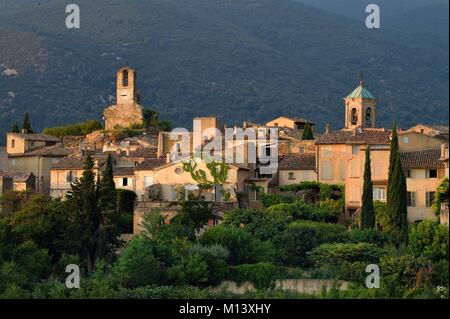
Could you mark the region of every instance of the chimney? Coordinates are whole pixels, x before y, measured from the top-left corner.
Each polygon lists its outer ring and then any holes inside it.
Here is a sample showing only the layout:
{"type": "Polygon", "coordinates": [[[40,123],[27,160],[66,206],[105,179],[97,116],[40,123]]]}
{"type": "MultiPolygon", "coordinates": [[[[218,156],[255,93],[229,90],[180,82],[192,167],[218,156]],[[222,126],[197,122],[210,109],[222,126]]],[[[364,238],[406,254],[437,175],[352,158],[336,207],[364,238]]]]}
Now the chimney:
{"type": "Polygon", "coordinates": [[[331,126],[330,124],[326,124],[325,133],[326,134],[331,134],[332,132],[331,126]]]}
{"type": "Polygon", "coordinates": [[[171,161],[170,157],[170,153],[168,153],[170,152],[166,153],[166,164],[169,164],[171,161]]]}

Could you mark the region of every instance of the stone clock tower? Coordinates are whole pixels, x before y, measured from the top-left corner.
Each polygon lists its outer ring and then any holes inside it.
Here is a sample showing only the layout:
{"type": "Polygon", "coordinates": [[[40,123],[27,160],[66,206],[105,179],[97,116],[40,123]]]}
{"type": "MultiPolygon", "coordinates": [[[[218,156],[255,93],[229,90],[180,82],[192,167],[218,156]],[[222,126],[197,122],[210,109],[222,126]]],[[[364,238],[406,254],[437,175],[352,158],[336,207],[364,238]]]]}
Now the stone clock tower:
{"type": "Polygon", "coordinates": [[[117,71],[116,77],[117,79],[117,93],[116,104],[105,109],[103,113],[105,124],[105,129],[109,130],[117,128],[125,128],[130,127],[135,124],[143,124],[143,107],[139,105],[138,96],[136,89],[137,72],[129,67],[125,67],[117,71]]]}
{"type": "Polygon", "coordinates": [[[344,130],[353,130],[360,127],[363,128],[375,128],[376,122],[376,106],[377,102],[374,96],[365,88],[364,81],[361,81],[358,87],[344,99],[345,107],[345,126],[344,130]]]}

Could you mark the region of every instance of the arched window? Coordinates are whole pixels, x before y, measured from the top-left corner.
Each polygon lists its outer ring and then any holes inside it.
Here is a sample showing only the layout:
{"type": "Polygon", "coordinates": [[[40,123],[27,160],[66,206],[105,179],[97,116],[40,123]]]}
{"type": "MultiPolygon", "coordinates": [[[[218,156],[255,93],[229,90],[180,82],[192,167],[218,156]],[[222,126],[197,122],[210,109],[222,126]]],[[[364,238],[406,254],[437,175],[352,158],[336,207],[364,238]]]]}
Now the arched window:
{"type": "Polygon", "coordinates": [[[123,76],[122,79],[122,85],[125,87],[127,87],[129,82],[129,75],[128,70],[124,70],[122,76],[123,76]]]}
{"type": "Polygon", "coordinates": [[[351,112],[351,123],[352,125],[356,125],[358,121],[357,111],[356,108],[353,108],[351,112]]]}
{"type": "Polygon", "coordinates": [[[367,108],[366,111],[366,116],[365,121],[366,119],[366,124],[367,126],[371,126],[371,108],[367,108]]]}

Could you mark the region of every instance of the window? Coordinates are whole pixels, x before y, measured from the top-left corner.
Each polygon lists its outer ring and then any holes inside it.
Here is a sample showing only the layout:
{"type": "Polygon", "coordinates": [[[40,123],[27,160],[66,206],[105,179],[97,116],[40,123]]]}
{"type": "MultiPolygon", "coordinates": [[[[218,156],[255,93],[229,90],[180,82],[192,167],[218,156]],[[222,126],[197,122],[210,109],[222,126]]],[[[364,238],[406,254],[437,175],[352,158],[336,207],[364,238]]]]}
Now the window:
{"type": "Polygon", "coordinates": [[[352,146],[352,155],[357,155],[359,151],[359,146],[352,146]]]}
{"type": "Polygon", "coordinates": [[[77,176],[76,171],[67,171],[66,176],[66,182],[68,183],[72,183],[76,182],[77,178],[77,176]]]}
{"type": "Polygon", "coordinates": [[[123,72],[122,85],[125,87],[127,87],[129,83],[129,74],[128,70],[124,70],[123,72]]]}
{"type": "Polygon", "coordinates": [[[376,201],[386,201],[386,189],[382,187],[376,187],[374,188],[373,189],[373,200],[376,201]]]}
{"type": "Polygon", "coordinates": [[[371,108],[367,108],[366,111],[366,126],[371,126],[371,108]]]}
{"type": "Polygon", "coordinates": [[[288,179],[291,180],[295,180],[294,173],[293,172],[289,172],[289,175],[288,179]]]}
{"type": "Polygon", "coordinates": [[[341,160],[341,179],[345,179],[346,177],[346,162],[345,160],[341,160]]]}
{"type": "Polygon", "coordinates": [[[380,163],[374,163],[374,176],[379,177],[381,173],[381,167],[380,163]]]}
{"type": "Polygon", "coordinates": [[[434,203],[435,197],[435,192],[426,192],[426,205],[427,207],[431,207],[434,203]]]}
{"type": "Polygon", "coordinates": [[[271,154],[271,150],[270,146],[268,147],[266,147],[265,150],[265,154],[266,156],[270,156],[271,154]]]}
{"type": "Polygon", "coordinates": [[[122,186],[128,186],[128,178],[123,178],[122,181],[122,186]]]}
{"type": "Polygon", "coordinates": [[[411,178],[411,170],[405,170],[404,173],[405,177],[407,178],[411,178]]]}
{"type": "Polygon", "coordinates": [[[356,178],[360,177],[360,162],[357,160],[351,160],[350,163],[350,177],[356,178]]]}
{"type": "Polygon", "coordinates": [[[428,176],[426,177],[431,178],[436,178],[438,177],[437,170],[435,169],[430,169],[432,170],[428,170],[428,176]]]}
{"type": "Polygon", "coordinates": [[[351,123],[352,125],[356,125],[358,121],[357,115],[357,111],[356,108],[353,108],[351,111],[351,123]]]}
{"type": "Polygon", "coordinates": [[[403,138],[403,143],[405,144],[409,144],[409,137],[405,136],[403,138]]]}
{"type": "Polygon", "coordinates": [[[410,207],[414,207],[415,205],[415,192],[407,192],[407,206],[410,207]]]}
{"type": "Polygon", "coordinates": [[[15,140],[16,139],[12,139],[11,142],[11,148],[15,148],[15,143],[16,145],[15,140]]]}
{"type": "Polygon", "coordinates": [[[322,179],[327,180],[331,180],[332,178],[332,166],[330,161],[324,161],[322,164],[322,179]]]}
{"type": "Polygon", "coordinates": [[[305,151],[305,148],[304,147],[300,147],[300,152],[302,155],[305,151]]]}

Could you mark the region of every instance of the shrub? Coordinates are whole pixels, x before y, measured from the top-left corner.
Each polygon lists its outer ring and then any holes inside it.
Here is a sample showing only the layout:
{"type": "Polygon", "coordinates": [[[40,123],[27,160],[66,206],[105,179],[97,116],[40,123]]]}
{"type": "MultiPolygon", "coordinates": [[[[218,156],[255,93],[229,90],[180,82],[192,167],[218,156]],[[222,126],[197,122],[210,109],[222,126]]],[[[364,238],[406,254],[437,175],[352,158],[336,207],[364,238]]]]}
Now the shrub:
{"type": "Polygon", "coordinates": [[[298,221],[291,223],[285,231],[274,238],[274,245],[277,250],[278,261],[293,266],[308,266],[309,262],[307,258],[307,252],[311,251],[313,248],[323,243],[338,242],[344,240],[345,236],[346,228],[340,225],[331,224],[307,221],[298,221]]]}
{"type": "Polygon", "coordinates": [[[261,196],[261,200],[264,206],[264,207],[268,207],[279,204],[286,203],[291,203],[294,201],[293,197],[279,195],[277,194],[270,194],[272,195],[266,194],[262,194],[261,196]]]}
{"type": "Polygon", "coordinates": [[[43,131],[44,134],[46,134],[58,137],[69,136],[80,136],[85,135],[97,130],[101,130],[103,128],[101,124],[94,120],[87,120],[86,122],[74,124],[69,124],[69,125],[50,128],[45,128],[43,131]]]}
{"type": "Polygon", "coordinates": [[[347,243],[336,243],[334,244],[324,244],[317,247],[307,254],[312,264],[323,272],[328,273],[330,277],[338,279],[354,281],[362,283],[366,275],[365,270],[367,265],[373,263],[377,263],[384,252],[375,245],[366,243],[351,244],[347,243]]]}
{"type": "Polygon", "coordinates": [[[216,244],[226,248],[229,252],[228,262],[235,265],[245,263],[251,263],[257,261],[257,246],[261,243],[245,230],[227,225],[219,225],[204,232],[199,239],[200,243],[207,246],[216,244]]]}
{"type": "Polygon", "coordinates": [[[385,287],[390,298],[398,298],[402,297],[407,293],[419,289],[430,286],[432,278],[432,266],[431,261],[408,254],[409,255],[395,256],[383,256],[380,261],[381,277],[382,283],[385,287]]]}
{"type": "Polygon", "coordinates": [[[383,250],[375,245],[367,243],[359,243],[355,244],[351,243],[336,243],[332,244],[324,244],[313,249],[308,255],[310,259],[315,266],[320,267],[339,263],[343,261],[353,262],[360,261],[371,263],[377,263],[383,254],[383,250]]]}
{"type": "Polygon", "coordinates": [[[383,233],[375,229],[352,229],[347,232],[347,241],[350,243],[362,243],[360,242],[375,244],[380,247],[382,247],[386,244],[387,240],[387,239],[383,233]]]}
{"type": "Polygon", "coordinates": [[[423,256],[433,260],[448,259],[449,239],[449,229],[445,226],[435,222],[427,220],[414,225],[410,228],[410,247],[415,256],[423,256]]]}
{"type": "Polygon", "coordinates": [[[236,209],[225,213],[224,220],[224,224],[242,228],[261,240],[267,240],[272,238],[284,230],[293,219],[291,214],[286,211],[264,212],[248,209],[236,209]]]}
{"type": "Polygon", "coordinates": [[[138,196],[132,191],[121,189],[117,189],[116,192],[117,193],[118,209],[119,212],[133,213],[134,207],[134,202],[138,196]]]}
{"type": "Polygon", "coordinates": [[[253,283],[257,289],[265,289],[269,288],[279,273],[278,267],[270,263],[260,263],[256,264],[244,264],[232,267],[231,270],[230,279],[240,284],[247,281],[253,283]]]}
{"type": "Polygon", "coordinates": [[[277,213],[279,214],[288,212],[295,220],[300,219],[325,222],[335,222],[337,219],[337,217],[329,207],[322,208],[318,206],[305,203],[301,201],[297,201],[297,202],[289,204],[287,203],[270,206],[267,210],[268,213],[277,213]]]}
{"type": "Polygon", "coordinates": [[[164,273],[163,265],[155,257],[153,253],[154,245],[151,241],[136,236],[126,247],[122,252],[113,270],[117,278],[127,287],[133,287],[158,283],[164,282],[164,273]]]}

